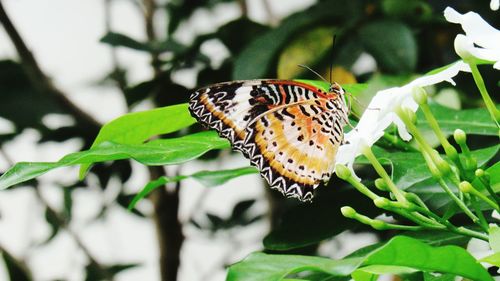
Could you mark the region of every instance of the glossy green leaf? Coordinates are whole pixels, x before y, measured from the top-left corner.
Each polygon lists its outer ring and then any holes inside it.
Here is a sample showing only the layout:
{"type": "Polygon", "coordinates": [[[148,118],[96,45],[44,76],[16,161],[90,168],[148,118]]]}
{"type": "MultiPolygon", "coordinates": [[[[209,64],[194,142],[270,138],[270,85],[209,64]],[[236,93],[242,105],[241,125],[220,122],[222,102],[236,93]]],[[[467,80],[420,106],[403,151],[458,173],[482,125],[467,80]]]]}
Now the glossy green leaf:
{"type": "Polygon", "coordinates": [[[495,225],[491,225],[488,231],[489,235],[489,243],[492,250],[496,252],[500,252],[500,227],[499,227],[495,225]]]}
{"type": "MultiPolygon", "coordinates": [[[[169,106],[145,111],[129,113],[117,118],[103,126],[93,143],[92,147],[104,142],[108,141],[120,144],[139,144],[154,136],[173,132],[189,126],[196,121],[192,118],[188,110],[188,104],[179,104],[177,105],[169,106]]],[[[82,165],[80,172],[80,178],[82,178],[90,165],[82,165]]]]}
{"type": "Polygon", "coordinates": [[[380,68],[389,72],[396,73],[410,73],[415,69],[417,60],[417,44],[413,34],[406,24],[398,21],[381,20],[379,21],[371,21],[359,29],[359,36],[366,49],[375,59],[380,68]],[[384,38],[390,38],[390,40],[384,40],[384,38]]]}
{"type": "Polygon", "coordinates": [[[363,262],[363,266],[368,265],[380,265],[401,266],[408,267],[423,271],[449,273],[475,280],[493,280],[486,270],[465,249],[455,246],[451,246],[433,247],[414,239],[408,237],[400,236],[392,239],[385,245],[371,253],[363,262]]]}
{"type": "Polygon", "coordinates": [[[64,157],[57,162],[21,162],[17,164],[0,177],[0,190],[4,189],[16,184],[32,179],[45,173],[50,170],[60,167],[124,159],[133,159],[146,165],[166,165],[179,164],[196,158],[213,149],[218,149],[229,148],[229,144],[227,140],[220,138],[214,131],[209,131],[185,136],[177,138],[155,140],[142,144],[121,144],[109,142],[103,142],[88,150],[75,153],[69,154],[64,157]]]}
{"type": "Polygon", "coordinates": [[[124,34],[112,32],[108,32],[107,34],[102,37],[100,41],[116,47],[123,47],[130,48],[135,50],[155,53],[159,53],[167,51],[176,52],[180,52],[186,48],[186,47],[175,41],[171,40],[167,40],[163,42],[140,42],[124,34]]]}
{"type": "Polygon", "coordinates": [[[157,179],[149,182],[133,199],[128,207],[129,210],[133,209],[137,203],[139,201],[145,197],[155,189],[168,183],[181,181],[187,178],[192,178],[198,181],[204,185],[210,187],[217,186],[223,184],[232,179],[237,177],[249,174],[253,174],[258,172],[255,168],[251,167],[244,167],[242,168],[232,169],[212,171],[200,171],[190,175],[181,175],[173,177],[166,177],[164,176],[157,179]]]}
{"type": "Polygon", "coordinates": [[[354,189],[338,186],[343,183],[339,181],[339,185],[333,184],[326,187],[320,187],[319,194],[316,196],[311,204],[301,204],[287,210],[281,217],[278,223],[274,226],[272,231],[265,237],[263,242],[266,249],[281,251],[304,247],[332,237],[348,229],[353,229],[358,225],[356,221],[344,217],[340,212],[340,208],[346,205],[355,206],[356,210],[369,216],[376,216],[383,211],[373,206],[372,202],[354,189]]]}
{"type": "MultiPolygon", "coordinates": [[[[498,133],[498,129],[492,120],[487,110],[480,108],[474,109],[456,110],[436,104],[431,104],[431,111],[438,122],[441,129],[445,134],[452,134],[457,129],[461,129],[468,134],[487,135],[496,136],[498,133]]],[[[423,131],[431,131],[431,129],[420,110],[417,113],[417,127],[423,131]]]]}
{"type": "Polygon", "coordinates": [[[483,262],[486,262],[492,265],[500,267],[500,252],[497,252],[493,254],[483,258],[479,261],[483,262]]]}
{"type": "Polygon", "coordinates": [[[401,268],[409,268],[420,271],[448,273],[479,281],[489,281],[493,280],[486,270],[465,249],[455,246],[432,247],[415,239],[403,236],[396,236],[384,245],[360,257],[340,260],[332,260],[324,258],[304,256],[282,255],[269,255],[261,253],[254,253],[242,261],[230,267],[227,276],[227,280],[281,280],[290,275],[305,271],[317,271],[327,273],[332,276],[348,276],[358,269],[362,270],[369,266],[377,266],[378,270],[384,269],[385,273],[400,272],[401,268]]]}
{"type": "Polygon", "coordinates": [[[307,256],[289,255],[273,255],[261,253],[253,253],[242,261],[233,265],[229,268],[226,281],[248,281],[267,280],[265,281],[281,280],[291,274],[306,271],[316,271],[328,273],[335,276],[347,276],[361,264],[363,258],[355,258],[340,260],[338,261],[325,258],[307,256]]]}
{"type": "Polygon", "coordinates": [[[297,65],[315,65],[318,59],[324,56],[324,54],[332,49],[332,35],[335,34],[334,28],[321,26],[313,29],[308,30],[297,36],[289,43],[279,56],[277,67],[277,79],[288,79],[298,77],[298,75],[306,71],[308,71],[297,65]]]}
{"type": "Polygon", "coordinates": [[[492,166],[486,169],[490,177],[490,184],[494,192],[500,192],[500,161],[498,162],[497,162],[492,166]]]}
{"type": "Polygon", "coordinates": [[[271,68],[276,60],[280,50],[287,44],[290,37],[295,35],[301,30],[303,30],[312,25],[319,22],[331,21],[352,20],[358,15],[360,10],[356,1],[338,0],[333,1],[322,1],[308,9],[290,16],[283,21],[278,27],[267,32],[257,38],[249,44],[246,47],[237,57],[235,61],[232,76],[233,80],[250,79],[255,79],[267,77],[271,70],[271,68]]]}
{"type": "MultiPolygon", "coordinates": [[[[383,164],[389,165],[393,178],[393,180],[399,188],[404,189],[426,180],[432,177],[426,164],[421,154],[416,152],[389,152],[379,149],[374,149],[374,153],[381,162],[383,164]]],[[[500,145],[489,147],[472,151],[472,153],[477,160],[479,166],[483,165],[495,156],[498,152],[500,145]]],[[[369,164],[368,160],[363,157],[356,158],[356,163],[363,164],[369,164]]]]}

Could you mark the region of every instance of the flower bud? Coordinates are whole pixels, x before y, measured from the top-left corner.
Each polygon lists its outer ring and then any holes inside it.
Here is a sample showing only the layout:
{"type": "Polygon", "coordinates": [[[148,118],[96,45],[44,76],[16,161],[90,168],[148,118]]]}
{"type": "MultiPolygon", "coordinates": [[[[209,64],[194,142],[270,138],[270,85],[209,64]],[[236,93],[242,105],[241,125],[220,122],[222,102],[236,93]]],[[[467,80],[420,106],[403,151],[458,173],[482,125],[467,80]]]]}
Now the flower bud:
{"type": "Polygon", "coordinates": [[[414,87],[413,89],[413,93],[412,93],[414,101],[420,105],[428,103],[427,102],[427,94],[425,90],[423,88],[419,87],[414,87]]]}
{"type": "Polygon", "coordinates": [[[375,187],[380,190],[383,191],[389,191],[389,189],[385,181],[381,178],[377,178],[375,181],[375,187]]]}
{"type": "Polygon", "coordinates": [[[379,197],[373,200],[373,201],[376,207],[384,209],[388,207],[390,205],[390,201],[386,198],[382,197],[379,197]]]}
{"type": "Polygon", "coordinates": [[[473,189],[472,185],[468,182],[466,181],[464,181],[460,183],[459,186],[460,191],[462,191],[464,193],[470,193],[473,189]]]}
{"type": "Polygon", "coordinates": [[[464,131],[460,129],[456,129],[453,135],[455,140],[459,145],[463,145],[466,144],[466,135],[464,131]]]}
{"type": "Polygon", "coordinates": [[[344,180],[347,180],[352,176],[351,172],[346,166],[341,164],[337,164],[335,167],[335,172],[338,177],[344,180]]]}
{"type": "Polygon", "coordinates": [[[357,213],[352,207],[348,206],[343,206],[345,207],[341,207],[341,212],[344,217],[349,218],[354,218],[354,217],[357,213]]]}
{"type": "Polygon", "coordinates": [[[475,174],[476,177],[483,177],[485,174],[484,170],[482,169],[476,169],[475,174]]]}
{"type": "Polygon", "coordinates": [[[439,156],[435,158],[435,163],[437,168],[441,173],[443,175],[448,175],[452,172],[451,167],[448,162],[447,162],[441,157],[439,156]]]}

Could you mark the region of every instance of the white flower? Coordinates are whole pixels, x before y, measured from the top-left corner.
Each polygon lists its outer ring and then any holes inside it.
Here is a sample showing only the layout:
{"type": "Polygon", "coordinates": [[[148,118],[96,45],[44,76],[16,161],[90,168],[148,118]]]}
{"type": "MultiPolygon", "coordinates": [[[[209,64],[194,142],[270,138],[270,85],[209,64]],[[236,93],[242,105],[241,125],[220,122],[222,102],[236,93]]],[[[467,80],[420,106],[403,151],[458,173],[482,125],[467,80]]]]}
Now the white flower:
{"type": "Polygon", "coordinates": [[[444,12],[444,16],[449,22],[461,24],[462,27],[465,32],[465,35],[459,34],[455,40],[455,47],[456,51],[462,58],[467,59],[467,57],[472,56],[481,59],[495,62],[493,67],[496,69],[500,69],[500,31],[488,24],[485,20],[481,18],[479,14],[473,12],[469,12],[465,14],[461,14],[449,7],[447,7],[444,12]],[[475,44],[480,47],[474,47],[475,44]]]}
{"type": "Polygon", "coordinates": [[[399,134],[403,140],[410,140],[411,136],[408,132],[403,122],[394,112],[396,108],[400,106],[409,108],[415,112],[418,108],[418,104],[412,99],[412,92],[415,87],[424,87],[446,81],[454,84],[452,78],[457,75],[459,71],[471,72],[469,66],[462,61],[458,61],[447,68],[437,73],[429,75],[423,76],[403,86],[386,89],[378,92],[371,101],[356,127],[345,135],[346,144],[342,145],[339,149],[336,160],[337,163],[346,165],[354,175],[353,164],[356,157],[361,154],[361,151],[364,145],[372,146],[384,134],[384,130],[393,123],[397,126],[399,134]]]}
{"type": "Polygon", "coordinates": [[[500,0],[491,0],[490,3],[490,9],[496,11],[499,9],[500,5],[500,0]]]}

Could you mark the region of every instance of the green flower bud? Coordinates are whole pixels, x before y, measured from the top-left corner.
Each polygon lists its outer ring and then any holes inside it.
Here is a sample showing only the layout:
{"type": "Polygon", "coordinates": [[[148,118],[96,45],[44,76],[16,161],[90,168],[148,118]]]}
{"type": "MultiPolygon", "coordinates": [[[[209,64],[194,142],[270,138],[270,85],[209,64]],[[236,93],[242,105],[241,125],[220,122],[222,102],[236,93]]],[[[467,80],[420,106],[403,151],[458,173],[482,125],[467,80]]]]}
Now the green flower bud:
{"type": "Polygon", "coordinates": [[[460,183],[459,186],[460,191],[464,192],[465,193],[470,193],[473,189],[472,185],[468,182],[466,181],[464,181],[460,183]]]}
{"type": "Polygon", "coordinates": [[[453,135],[456,142],[460,145],[465,145],[466,143],[466,135],[464,131],[460,129],[456,129],[453,135]]]}
{"type": "Polygon", "coordinates": [[[419,105],[426,104],[427,102],[427,94],[425,90],[423,88],[419,87],[415,87],[414,86],[412,96],[413,94],[413,98],[419,105]]]}
{"type": "Polygon", "coordinates": [[[375,187],[380,190],[383,191],[389,191],[389,189],[387,185],[383,179],[381,178],[377,178],[375,181],[375,187]]]}
{"type": "Polygon", "coordinates": [[[335,172],[338,177],[344,180],[347,180],[352,176],[351,172],[346,166],[341,164],[337,164],[335,167],[335,172]]]}
{"type": "Polygon", "coordinates": [[[349,218],[354,218],[357,213],[352,207],[348,206],[343,206],[345,207],[341,207],[341,212],[344,217],[349,218]]]}
{"type": "Polygon", "coordinates": [[[476,169],[475,174],[476,177],[483,177],[485,174],[484,170],[482,169],[476,169]]]}
{"type": "Polygon", "coordinates": [[[447,155],[454,161],[458,160],[458,153],[455,147],[449,144],[449,143],[442,144],[446,154],[447,155]]]}
{"type": "Polygon", "coordinates": [[[387,198],[381,197],[379,197],[373,200],[373,201],[376,207],[384,209],[390,206],[390,202],[387,198]]]}
{"type": "Polygon", "coordinates": [[[439,156],[435,158],[435,164],[437,168],[441,173],[443,175],[448,175],[452,172],[451,167],[448,162],[447,162],[442,158],[439,156]]]}

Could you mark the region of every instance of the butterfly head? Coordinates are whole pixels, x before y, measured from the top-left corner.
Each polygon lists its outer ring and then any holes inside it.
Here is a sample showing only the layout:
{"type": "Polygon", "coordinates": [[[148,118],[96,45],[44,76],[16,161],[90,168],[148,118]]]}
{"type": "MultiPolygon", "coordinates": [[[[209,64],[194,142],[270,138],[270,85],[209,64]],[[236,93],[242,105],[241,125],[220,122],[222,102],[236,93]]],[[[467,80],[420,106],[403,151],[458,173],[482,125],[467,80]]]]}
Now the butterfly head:
{"type": "Polygon", "coordinates": [[[345,93],[344,89],[338,84],[338,83],[334,82],[330,84],[329,90],[329,94],[335,94],[335,96],[339,96],[343,97],[345,93]]]}

